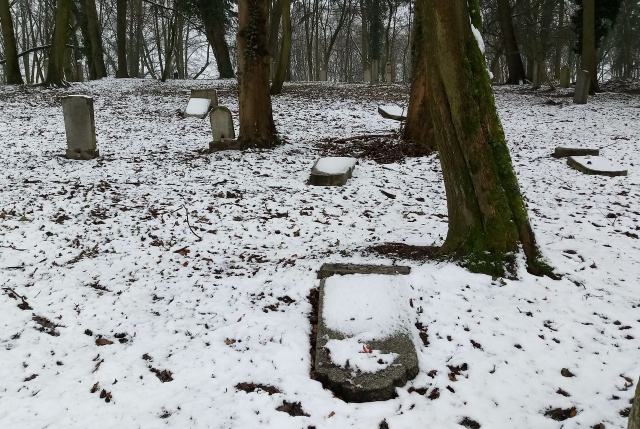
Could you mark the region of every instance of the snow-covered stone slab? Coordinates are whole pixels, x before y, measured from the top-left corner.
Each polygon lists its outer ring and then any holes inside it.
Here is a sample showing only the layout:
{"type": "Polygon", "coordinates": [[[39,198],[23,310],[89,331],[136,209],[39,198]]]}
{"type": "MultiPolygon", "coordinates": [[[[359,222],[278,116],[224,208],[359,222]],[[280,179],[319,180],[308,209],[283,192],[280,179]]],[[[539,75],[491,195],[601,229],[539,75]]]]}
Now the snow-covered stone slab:
{"type": "Polygon", "coordinates": [[[378,106],[378,113],[385,118],[394,120],[398,121],[402,121],[406,120],[406,109],[396,105],[387,105],[383,106],[378,106]]]}
{"type": "Polygon", "coordinates": [[[599,156],[599,149],[595,148],[570,147],[564,147],[560,146],[556,147],[553,156],[559,158],[573,156],[599,156]]]}
{"type": "Polygon", "coordinates": [[[96,139],[93,98],[88,96],[78,95],[71,95],[62,99],[63,112],[67,142],[66,158],[70,159],[85,160],[92,159],[100,155],[96,145],[96,139]]]}
{"type": "Polygon", "coordinates": [[[200,119],[204,119],[207,115],[211,106],[211,100],[207,98],[191,98],[185,110],[185,117],[196,117],[200,119]]]}
{"type": "Polygon", "coordinates": [[[601,156],[570,156],[567,161],[568,165],[573,168],[586,174],[610,176],[626,176],[628,172],[624,167],[601,156]]]}
{"type": "Polygon", "coordinates": [[[388,400],[396,396],[395,389],[416,376],[419,372],[417,355],[411,333],[413,318],[407,293],[411,289],[402,275],[364,274],[342,275],[337,275],[322,279],[320,283],[318,322],[316,342],[315,373],[318,380],[347,402],[363,402],[388,400]]]}
{"type": "Polygon", "coordinates": [[[323,158],[319,158],[313,166],[311,171],[310,182],[312,185],[319,186],[343,186],[352,175],[357,159],[349,157],[325,157],[323,158]]]}

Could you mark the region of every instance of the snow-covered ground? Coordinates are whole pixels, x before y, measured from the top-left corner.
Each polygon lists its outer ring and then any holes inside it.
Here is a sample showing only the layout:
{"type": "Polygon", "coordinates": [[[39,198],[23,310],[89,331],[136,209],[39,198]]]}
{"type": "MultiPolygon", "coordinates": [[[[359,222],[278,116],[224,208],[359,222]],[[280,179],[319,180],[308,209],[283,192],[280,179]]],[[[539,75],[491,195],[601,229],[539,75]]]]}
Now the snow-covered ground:
{"type": "MultiPolygon", "coordinates": [[[[61,90],[0,87],[0,315],[0,428],[378,428],[384,419],[389,428],[451,428],[478,423],[484,428],[590,428],[602,422],[606,428],[626,428],[625,413],[640,373],[640,154],[640,95],[602,93],[585,105],[573,105],[566,93],[497,88],[497,102],[537,238],[546,256],[564,277],[560,282],[528,275],[521,267],[519,280],[493,280],[447,263],[396,262],[413,266],[407,281],[416,321],[428,327],[429,345],[416,344],[421,373],[388,402],[347,405],[309,377],[310,289],[317,286],[316,272],[323,262],[394,262],[363,250],[386,241],[428,245],[441,243],[447,229],[444,187],[435,155],[384,166],[361,159],[350,182],[340,189],[307,186],[309,171],[320,153],[314,143],[325,138],[379,133],[396,129],[398,124],[377,115],[378,104],[406,103],[406,87],[371,89],[362,85],[300,84],[286,86],[288,93],[273,98],[276,126],[289,143],[272,151],[205,153],[212,135],[208,120],[180,117],[188,99],[187,88],[207,85],[203,81],[159,83],[151,81],[106,79],[61,90]],[[64,127],[59,98],[66,94],[92,94],[95,99],[99,160],[66,161],[64,127]],[[628,177],[585,176],[550,155],[557,145],[602,147],[601,155],[628,166],[628,177]],[[558,422],[544,413],[557,408],[555,415],[569,418],[558,422]],[[380,190],[397,195],[392,200],[380,190]]],[[[230,82],[214,81],[221,104],[230,108],[237,120],[237,98],[230,82]]]]}

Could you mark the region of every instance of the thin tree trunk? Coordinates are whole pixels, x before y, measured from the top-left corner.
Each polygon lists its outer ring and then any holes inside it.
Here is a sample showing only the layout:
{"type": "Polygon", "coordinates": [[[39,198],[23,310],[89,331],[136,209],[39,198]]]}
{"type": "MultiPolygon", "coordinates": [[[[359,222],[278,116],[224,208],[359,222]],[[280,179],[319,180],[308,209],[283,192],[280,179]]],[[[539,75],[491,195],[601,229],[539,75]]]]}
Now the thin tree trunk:
{"type": "Polygon", "coordinates": [[[6,83],[12,85],[20,85],[24,83],[21,75],[17,53],[17,48],[12,17],[9,2],[9,0],[0,0],[0,24],[2,27],[2,32],[4,43],[4,55],[6,60],[5,67],[6,83]]]}
{"type": "Polygon", "coordinates": [[[633,399],[633,403],[630,414],[629,413],[628,425],[627,429],[640,429],[640,379],[639,379],[636,387],[635,394],[633,399]]]}
{"type": "Polygon", "coordinates": [[[560,72],[562,65],[562,53],[564,46],[564,26],[565,4],[565,0],[559,0],[558,17],[558,29],[557,34],[555,55],[554,62],[554,75],[555,79],[560,79],[560,72]]]}
{"type": "Polygon", "coordinates": [[[526,80],[526,75],[522,60],[516,39],[513,23],[511,6],[509,0],[498,0],[498,8],[500,25],[505,48],[508,72],[507,84],[516,85],[526,80]]]}
{"type": "Polygon", "coordinates": [[[229,48],[225,38],[224,11],[220,5],[213,2],[209,3],[205,1],[200,3],[200,12],[204,24],[206,36],[213,50],[215,59],[217,64],[220,78],[225,79],[235,77],[230,57],[229,48]]]}
{"type": "Polygon", "coordinates": [[[238,0],[238,33],[237,37],[238,57],[239,118],[239,140],[245,141],[247,145],[263,147],[273,147],[277,142],[276,129],[273,119],[271,101],[269,93],[269,61],[267,22],[268,15],[267,0],[238,0]]]}
{"type": "Polygon", "coordinates": [[[70,0],[58,0],[56,9],[55,20],[51,50],[49,56],[49,62],[47,74],[44,84],[46,86],[52,86],[63,87],[68,85],[64,78],[64,65],[69,17],[69,6],[70,0]]]}
{"type": "Polygon", "coordinates": [[[84,0],[86,8],[85,10],[87,21],[87,26],[91,43],[91,61],[94,65],[96,74],[95,78],[100,79],[106,77],[107,75],[102,45],[102,38],[95,0],[84,0]]]}
{"type": "Polygon", "coordinates": [[[590,75],[590,94],[592,94],[599,91],[597,67],[596,54],[595,31],[595,0],[583,0],[583,32],[582,45],[581,68],[588,71],[590,75]]]}
{"type": "Polygon", "coordinates": [[[281,93],[287,70],[290,63],[291,41],[291,18],[290,16],[291,0],[282,0],[280,1],[282,24],[282,38],[279,59],[275,76],[272,83],[270,94],[275,95],[281,93]]]}
{"type": "Polygon", "coordinates": [[[127,28],[127,0],[117,0],[117,47],[118,65],[116,74],[116,78],[128,78],[127,55],[127,42],[126,38],[127,28]]]}

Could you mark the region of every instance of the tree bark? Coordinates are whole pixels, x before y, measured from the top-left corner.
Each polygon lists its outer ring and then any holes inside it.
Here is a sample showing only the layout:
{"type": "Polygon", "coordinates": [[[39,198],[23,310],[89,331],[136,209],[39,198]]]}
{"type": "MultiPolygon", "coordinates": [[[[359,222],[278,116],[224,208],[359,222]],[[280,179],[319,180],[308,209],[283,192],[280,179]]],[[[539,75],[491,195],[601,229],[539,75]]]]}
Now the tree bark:
{"type": "Polygon", "coordinates": [[[412,63],[412,81],[407,115],[407,119],[405,123],[404,136],[405,139],[419,142],[424,148],[431,150],[435,150],[433,125],[431,121],[429,108],[426,96],[427,92],[426,65],[426,50],[424,49],[425,37],[425,26],[424,15],[425,11],[424,2],[418,1],[415,5],[413,34],[411,47],[412,63]]]}
{"type": "Polygon", "coordinates": [[[437,147],[444,177],[448,208],[449,230],[441,252],[462,258],[470,270],[500,277],[513,271],[514,255],[522,244],[530,273],[552,275],[552,269],[543,262],[529,221],[526,209],[512,165],[504,133],[496,110],[490,81],[485,62],[469,23],[469,16],[478,17],[478,0],[433,0],[425,3],[425,28],[427,99],[437,147]]]}
{"type": "Polygon", "coordinates": [[[6,83],[12,85],[20,85],[24,83],[22,77],[18,61],[16,40],[15,36],[13,23],[10,9],[9,0],[0,0],[0,24],[2,27],[2,32],[4,43],[4,55],[6,59],[5,67],[6,83]]]}
{"type": "Polygon", "coordinates": [[[590,94],[592,94],[599,91],[597,67],[596,54],[595,29],[595,0],[583,0],[583,32],[582,43],[581,64],[581,68],[588,71],[590,74],[590,94]]]}
{"type": "Polygon", "coordinates": [[[129,78],[127,63],[127,42],[126,38],[127,28],[127,0],[117,0],[117,45],[118,67],[116,74],[116,78],[129,78]]]}
{"type": "Polygon", "coordinates": [[[564,45],[564,21],[565,15],[565,0],[559,0],[558,17],[558,26],[556,42],[556,46],[554,62],[554,75],[555,79],[560,79],[560,72],[562,65],[562,53],[564,45]]]}
{"type": "Polygon", "coordinates": [[[225,32],[224,11],[221,5],[223,2],[218,1],[214,2],[204,1],[199,2],[199,6],[200,12],[205,29],[206,36],[213,50],[215,59],[218,67],[219,75],[220,79],[234,78],[235,76],[230,57],[229,48],[225,38],[225,32]]]}
{"type": "Polygon", "coordinates": [[[277,67],[275,76],[272,83],[270,92],[273,96],[281,93],[287,70],[289,68],[291,48],[291,18],[290,16],[291,0],[282,0],[279,2],[282,9],[281,15],[282,21],[282,33],[281,46],[279,54],[277,67]]]}
{"type": "Polygon", "coordinates": [[[640,429],[640,379],[639,379],[636,387],[635,394],[631,411],[629,416],[628,425],[628,429],[640,429]]]}
{"type": "Polygon", "coordinates": [[[269,93],[269,72],[270,60],[268,48],[267,17],[268,17],[267,0],[238,0],[238,32],[237,36],[238,58],[239,117],[239,140],[245,141],[245,145],[269,148],[277,144],[276,128],[273,120],[271,100],[269,93]]]}
{"type": "Polygon", "coordinates": [[[515,34],[512,17],[512,10],[509,0],[497,0],[498,7],[500,26],[505,49],[508,73],[506,84],[517,85],[526,80],[526,75],[521,56],[519,50],[515,34]]]}
{"type": "Polygon", "coordinates": [[[85,2],[85,11],[87,22],[87,27],[91,43],[91,56],[90,60],[93,64],[95,68],[95,79],[100,79],[106,77],[107,73],[104,58],[102,44],[102,37],[95,0],[81,0],[85,2]]]}
{"type": "Polygon", "coordinates": [[[64,78],[64,66],[69,17],[70,4],[70,0],[58,0],[55,15],[55,22],[52,41],[52,45],[49,56],[49,62],[47,74],[44,83],[45,86],[52,86],[63,87],[68,85],[64,78]]]}

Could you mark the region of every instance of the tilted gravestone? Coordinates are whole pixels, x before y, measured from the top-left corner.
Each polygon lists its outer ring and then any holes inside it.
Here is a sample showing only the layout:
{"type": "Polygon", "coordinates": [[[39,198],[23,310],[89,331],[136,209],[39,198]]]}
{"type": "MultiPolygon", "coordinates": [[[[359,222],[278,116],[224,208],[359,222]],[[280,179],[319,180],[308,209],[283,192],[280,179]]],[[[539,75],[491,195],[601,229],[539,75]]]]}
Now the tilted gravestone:
{"type": "Polygon", "coordinates": [[[94,115],[93,98],[87,96],[75,95],[62,98],[62,103],[67,141],[67,146],[66,157],[70,159],[90,160],[100,155],[96,147],[96,140],[94,115]]]}
{"type": "Polygon", "coordinates": [[[348,402],[384,401],[396,396],[396,387],[404,385],[409,380],[417,376],[419,371],[417,353],[412,337],[414,318],[406,295],[411,288],[401,274],[409,274],[410,269],[406,267],[349,266],[344,264],[335,273],[332,267],[325,269],[326,265],[321,268],[319,275],[321,277],[318,306],[318,321],[315,352],[315,373],[318,380],[348,402]]]}
{"type": "Polygon", "coordinates": [[[568,88],[570,85],[570,71],[569,67],[565,65],[561,67],[560,74],[560,87],[564,88],[568,88]]]}
{"type": "Polygon", "coordinates": [[[223,150],[240,149],[239,143],[235,141],[235,132],[233,122],[232,115],[229,109],[223,106],[218,106],[210,113],[210,120],[213,137],[213,141],[209,145],[210,152],[215,152],[223,150]]]}
{"type": "Polygon", "coordinates": [[[185,110],[185,117],[196,117],[200,119],[204,119],[208,113],[210,109],[211,105],[211,100],[207,98],[190,98],[190,99],[185,110]]]}
{"type": "Polygon", "coordinates": [[[355,158],[345,157],[324,157],[317,160],[313,166],[311,171],[310,180],[311,185],[318,186],[343,186],[352,175],[357,160],[355,158]]]}
{"type": "Polygon", "coordinates": [[[393,85],[392,84],[392,67],[391,62],[388,61],[386,64],[385,68],[386,76],[386,82],[387,86],[393,85]]]}
{"type": "Polygon", "coordinates": [[[399,106],[395,105],[387,105],[383,106],[378,106],[378,112],[383,118],[390,119],[398,121],[403,121],[407,119],[407,110],[399,106]]]}
{"type": "Polygon", "coordinates": [[[586,104],[588,100],[589,91],[590,87],[590,73],[585,70],[580,70],[577,74],[574,96],[573,101],[576,104],[586,104]]]}

